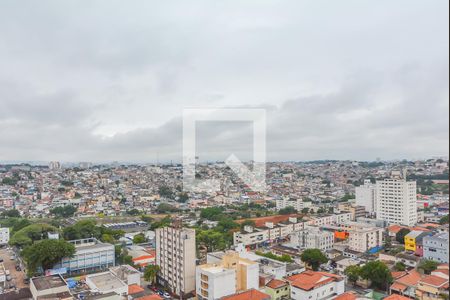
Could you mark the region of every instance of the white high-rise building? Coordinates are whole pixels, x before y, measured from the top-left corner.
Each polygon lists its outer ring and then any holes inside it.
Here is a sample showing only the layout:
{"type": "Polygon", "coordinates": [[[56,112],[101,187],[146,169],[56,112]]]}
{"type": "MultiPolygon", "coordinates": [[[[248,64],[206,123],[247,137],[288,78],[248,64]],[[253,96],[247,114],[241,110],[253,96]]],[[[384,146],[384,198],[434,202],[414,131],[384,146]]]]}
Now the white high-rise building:
{"type": "Polygon", "coordinates": [[[355,188],[356,205],[359,206],[364,206],[366,211],[371,214],[372,214],[376,211],[377,207],[376,186],[376,185],[371,183],[370,179],[366,179],[365,181],[364,179],[364,185],[355,188]]]}
{"type": "Polygon", "coordinates": [[[329,231],[322,231],[319,227],[313,226],[306,226],[304,230],[296,231],[290,235],[290,244],[294,247],[302,250],[305,249],[319,249],[322,251],[331,250],[334,244],[334,233],[329,231]]]}
{"type": "Polygon", "coordinates": [[[400,174],[393,175],[393,178],[377,181],[376,187],[377,201],[377,208],[376,212],[378,220],[384,220],[391,224],[399,224],[409,226],[414,226],[417,222],[417,202],[416,181],[408,181],[400,176],[400,174]]]}
{"type": "Polygon", "coordinates": [[[160,268],[159,278],[160,284],[168,287],[177,295],[184,295],[195,291],[196,263],[196,240],[195,229],[164,227],[156,230],[156,263],[160,268]]]}

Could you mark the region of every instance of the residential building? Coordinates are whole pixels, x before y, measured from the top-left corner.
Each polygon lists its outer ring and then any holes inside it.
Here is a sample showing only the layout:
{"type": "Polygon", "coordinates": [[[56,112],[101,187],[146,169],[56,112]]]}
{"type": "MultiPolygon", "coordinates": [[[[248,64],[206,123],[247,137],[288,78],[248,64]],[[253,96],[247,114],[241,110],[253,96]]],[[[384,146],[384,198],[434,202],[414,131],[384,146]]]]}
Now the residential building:
{"type": "Polygon", "coordinates": [[[288,207],[292,207],[299,212],[301,212],[304,208],[308,208],[312,206],[312,202],[305,202],[300,198],[292,198],[284,197],[276,200],[276,206],[277,210],[280,210],[288,207]]]}
{"type": "Polygon", "coordinates": [[[293,232],[301,230],[304,228],[305,224],[304,222],[298,222],[297,218],[289,218],[289,220],[285,222],[280,222],[276,224],[273,222],[266,222],[264,226],[260,227],[246,226],[240,231],[234,233],[234,245],[242,244],[246,246],[252,246],[268,242],[271,242],[286,238],[293,232]]]}
{"type": "Polygon", "coordinates": [[[348,233],[348,240],[349,249],[358,252],[377,251],[382,248],[383,242],[383,235],[384,229],[382,228],[372,226],[364,223],[349,222],[345,225],[343,225],[340,227],[348,233]]]}
{"type": "Polygon", "coordinates": [[[9,239],[10,235],[9,228],[0,228],[0,245],[7,245],[9,243],[9,239]]]}
{"type": "Polygon", "coordinates": [[[87,239],[68,241],[75,245],[75,253],[73,257],[69,258],[64,258],[54,266],[54,269],[65,268],[69,274],[90,272],[95,271],[105,270],[115,265],[115,250],[114,245],[101,242],[94,238],[87,239]]]}
{"type": "Polygon", "coordinates": [[[397,294],[409,297],[414,298],[416,294],[416,289],[419,282],[423,276],[417,270],[413,269],[413,270],[406,272],[393,272],[393,277],[394,281],[390,288],[390,294],[397,294]]]}
{"type": "Polygon", "coordinates": [[[423,256],[423,238],[426,236],[432,235],[430,234],[432,233],[423,231],[414,230],[410,232],[404,237],[405,249],[405,251],[410,251],[420,256],[423,256]]]}
{"type": "Polygon", "coordinates": [[[408,181],[398,175],[391,178],[377,181],[376,188],[377,205],[376,216],[378,220],[385,220],[392,224],[399,224],[409,226],[414,226],[417,222],[417,206],[416,183],[415,181],[408,181]]]}
{"type": "Polygon", "coordinates": [[[159,276],[159,282],[163,285],[169,288],[178,295],[184,295],[193,292],[195,289],[196,263],[196,241],[195,230],[191,229],[170,227],[156,229],[156,264],[161,268],[159,276]]]}
{"type": "Polygon", "coordinates": [[[365,181],[364,179],[364,184],[360,186],[355,188],[355,197],[356,205],[361,206],[363,206],[367,212],[371,214],[375,213],[377,205],[376,189],[376,185],[371,183],[371,179],[366,179],[365,181]]]}
{"type": "Polygon", "coordinates": [[[444,233],[439,233],[433,236],[427,236],[423,238],[423,254],[424,258],[436,261],[442,263],[449,263],[449,252],[448,248],[449,240],[449,232],[442,232],[444,233]]]}
{"type": "Polygon", "coordinates": [[[289,299],[290,297],[290,288],[289,284],[285,281],[276,279],[272,279],[271,281],[267,283],[265,287],[265,291],[271,298],[271,300],[276,300],[289,299]]]}
{"type": "Polygon", "coordinates": [[[343,277],[331,273],[308,271],[287,278],[288,281],[291,287],[291,299],[296,300],[302,300],[306,299],[313,300],[325,299],[334,296],[339,295],[345,292],[345,282],[343,277]]]}
{"type": "Polygon", "coordinates": [[[448,299],[449,295],[449,279],[436,276],[432,275],[427,275],[422,278],[419,282],[416,291],[415,299],[425,300],[448,299]]]}
{"type": "Polygon", "coordinates": [[[217,264],[208,264],[196,267],[196,294],[199,300],[218,300],[225,296],[232,295],[238,292],[259,288],[259,264],[250,260],[241,258],[237,252],[229,251],[222,257],[222,261],[217,264]]]}
{"type": "Polygon", "coordinates": [[[319,227],[313,226],[306,226],[305,229],[295,232],[290,235],[290,245],[298,249],[308,249],[315,248],[324,251],[332,249],[334,242],[334,236],[333,232],[327,231],[322,231],[319,227]]]}
{"type": "Polygon", "coordinates": [[[234,294],[234,295],[222,297],[221,300],[271,300],[271,299],[270,295],[266,294],[255,289],[254,289],[247,291],[234,294]]]}
{"type": "Polygon", "coordinates": [[[86,276],[85,282],[92,292],[101,294],[105,294],[114,293],[119,295],[126,296],[128,292],[128,285],[112,273],[108,271],[108,272],[97,273],[86,276]]]}
{"type": "Polygon", "coordinates": [[[328,215],[323,215],[315,217],[313,217],[309,222],[308,220],[307,225],[322,226],[326,226],[344,224],[348,222],[352,221],[352,214],[349,212],[343,212],[343,213],[328,215]]]}

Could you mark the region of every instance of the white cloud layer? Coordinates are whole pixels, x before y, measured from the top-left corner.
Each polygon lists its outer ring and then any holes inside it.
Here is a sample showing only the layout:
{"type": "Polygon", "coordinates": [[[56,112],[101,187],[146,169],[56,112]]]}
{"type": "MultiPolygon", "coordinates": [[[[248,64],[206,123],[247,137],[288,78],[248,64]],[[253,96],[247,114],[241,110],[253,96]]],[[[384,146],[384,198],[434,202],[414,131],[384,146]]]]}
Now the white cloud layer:
{"type": "MultiPolygon", "coordinates": [[[[131,161],[180,160],[182,139],[181,116],[183,108],[235,107],[266,107],[268,111],[268,159],[275,160],[344,159],[370,160],[380,157],[386,159],[427,157],[437,155],[448,155],[449,61],[448,1],[408,0],[392,1],[332,0],[180,1],[25,1],[5,0],[0,2],[0,160],[131,161]]],[[[251,134],[247,124],[210,123],[200,127],[199,153],[203,160],[223,160],[232,152],[245,159],[251,159],[251,134]]]]}

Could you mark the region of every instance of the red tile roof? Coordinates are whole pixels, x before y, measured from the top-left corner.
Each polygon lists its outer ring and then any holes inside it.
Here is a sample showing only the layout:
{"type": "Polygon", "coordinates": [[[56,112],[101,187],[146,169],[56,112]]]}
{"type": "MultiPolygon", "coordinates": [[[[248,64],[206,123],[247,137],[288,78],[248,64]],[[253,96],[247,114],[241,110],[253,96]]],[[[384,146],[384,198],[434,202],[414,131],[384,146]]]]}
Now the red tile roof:
{"type": "Polygon", "coordinates": [[[270,296],[257,290],[253,289],[248,291],[229,296],[222,297],[221,300],[270,300],[271,298],[270,296]]]}
{"type": "Polygon", "coordinates": [[[411,300],[410,298],[400,295],[396,294],[392,294],[394,295],[391,295],[383,299],[384,300],[411,300]]]}
{"type": "Polygon", "coordinates": [[[275,279],[271,280],[269,283],[268,282],[266,286],[270,288],[275,289],[281,288],[287,285],[287,283],[283,281],[275,279]]]}
{"type": "Polygon", "coordinates": [[[430,285],[436,287],[440,287],[446,284],[449,280],[444,278],[432,275],[426,275],[428,276],[424,276],[420,282],[424,284],[430,285]]]}
{"type": "Polygon", "coordinates": [[[154,294],[155,295],[149,295],[134,299],[137,300],[163,300],[163,298],[158,295],[154,294]]]}
{"type": "Polygon", "coordinates": [[[340,295],[333,299],[336,300],[356,300],[357,298],[357,296],[352,292],[347,292],[345,293],[340,295]]]}
{"type": "Polygon", "coordinates": [[[140,286],[136,284],[132,284],[134,285],[129,285],[128,288],[128,294],[131,295],[140,293],[144,291],[144,290],[145,289],[140,286]]]}
{"type": "Polygon", "coordinates": [[[342,279],[342,277],[334,274],[322,272],[306,271],[305,272],[295,275],[288,277],[287,279],[291,284],[293,286],[305,290],[310,290],[316,287],[328,284],[328,283],[342,279]]]}

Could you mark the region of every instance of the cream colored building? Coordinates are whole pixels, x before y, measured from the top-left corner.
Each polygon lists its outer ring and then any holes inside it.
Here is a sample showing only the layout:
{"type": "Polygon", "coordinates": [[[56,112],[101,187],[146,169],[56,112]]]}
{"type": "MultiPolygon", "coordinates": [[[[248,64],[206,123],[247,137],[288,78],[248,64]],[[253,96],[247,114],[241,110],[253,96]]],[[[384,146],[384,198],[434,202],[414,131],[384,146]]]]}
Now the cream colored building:
{"type": "Polygon", "coordinates": [[[346,230],[349,234],[348,241],[349,249],[354,251],[361,252],[365,252],[371,249],[383,246],[383,233],[384,229],[382,228],[371,226],[367,224],[363,223],[349,222],[349,223],[340,227],[346,230]]]}
{"type": "Polygon", "coordinates": [[[156,263],[161,269],[158,279],[159,283],[169,288],[173,292],[178,295],[183,295],[195,291],[196,253],[196,242],[195,229],[165,227],[156,230],[156,263]]]}
{"type": "Polygon", "coordinates": [[[209,264],[198,266],[196,273],[196,293],[199,300],[216,300],[226,296],[251,289],[259,289],[259,264],[255,262],[240,257],[238,252],[228,251],[223,257],[221,262],[216,264],[209,264]]]}

